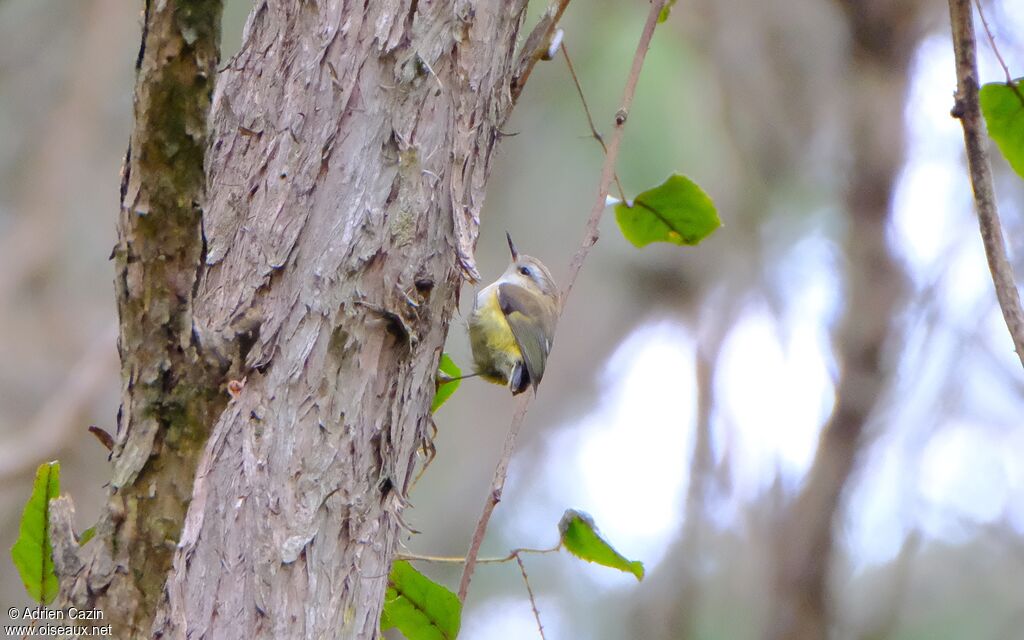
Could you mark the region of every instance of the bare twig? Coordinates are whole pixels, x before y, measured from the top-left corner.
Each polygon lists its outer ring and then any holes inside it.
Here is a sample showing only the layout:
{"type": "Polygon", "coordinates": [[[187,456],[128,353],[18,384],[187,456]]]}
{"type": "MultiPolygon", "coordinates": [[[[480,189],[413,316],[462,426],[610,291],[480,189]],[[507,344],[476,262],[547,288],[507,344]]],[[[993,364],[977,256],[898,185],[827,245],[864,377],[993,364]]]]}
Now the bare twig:
{"type": "MultiPolygon", "coordinates": [[[[572,78],[579,98],[583,107],[588,124],[591,132],[591,136],[598,142],[607,157],[608,149],[604,141],[603,137],[597,130],[580,82],[577,75],[565,42],[563,41],[561,48],[568,70],[572,78]]],[[[616,173],[614,178],[619,194],[620,201],[626,202],[626,197],[621,183],[616,173]]]]}
{"type": "MultiPolygon", "coordinates": [[[[596,198],[589,217],[584,238],[570,264],[567,282],[561,297],[562,307],[570,294],[584,261],[598,238],[598,228],[612,179],[624,129],[642,67],[661,11],[668,0],[653,0],[651,7],[633,58],[632,66],[624,88],[620,107],[616,114],[614,127],[603,165],[596,198]]],[[[467,556],[458,594],[461,601],[465,600],[483,539],[493,510],[501,498],[509,464],[517,436],[534,395],[525,394],[520,397],[503,448],[501,456],[496,466],[491,485],[482,513],[477,523],[467,556]]]]}
{"type": "Polygon", "coordinates": [[[554,0],[541,19],[528,36],[521,50],[511,85],[511,94],[513,102],[517,100],[531,73],[538,60],[543,59],[555,34],[560,19],[571,0],[554,0]]]}
{"type": "Polygon", "coordinates": [[[465,565],[460,582],[459,593],[459,599],[464,602],[466,597],[481,545],[491,516],[496,505],[500,501],[511,457],[515,447],[515,442],[523,422],[531,400],[536,395],[532,394],[523,394],[518,401],[511,425],[506,437],[501,455],[495,469],[489,493],[481,515],[476,526],[468,553],[465,560],[465,565]]]}
{"type": "MultiPolygon", "coordinates": [[[[508,555],[500,557],[482,558],[477,558],[477,564],[500,564],[509,562],[522,554],[547,554],[556,552],[561,549],[561,542],[554,547],[545,549],[520,548],[510,551],[508,555]]],[[[465,562],[466,558],[461,556],[441,556],[425,555],[409,553],[400,553],[395,556],[399,560],[419,561],[439,563],[460,564],[465,562]]]]}
{"type": "Polygon", "coordinates": [[[1024,315],[1012,268],[1007,257],[1005,243],[997,210],[990,166],[987,157],[978,97],[979,86],[976,53],[976,45],[971,0],[949,0],[950,13],[956,63],[957,91],[953,115],[960,119],[963,129],[969,171],[982,238],[998,301],[1019,358],[1024,366],[1024,315]]]}
{"type": "Polygon", "coordinates": [[[1014,86],[1013,80],[1008,67],[1003,58],[996,44],[995,39],[984,14],[980,0],[975,0],[975,5],[982,23],[992,50],[1004,72],[1007,84],[1014,86]]]}
{"type": "Polygon", "coordinates": [[[541,621],[534,594],[532,590],[524,564],[520,555],[517,552],[514,556],[519,566],[527,591],[531,606],[537,625],[540,636],[542,640],[546,640],[541,621]]]}
{"type": "Polygon", "coordinates": [[[622,96],[620,107],[615,116],[615,123],[602,169],[597,195],[589,217],[584,238],[570,264],[567,284],[562,293],[562,304],[569,296],[588,253],[599,237],[598,227],[605,207],[610,184],[615,173],[615,164],[620,148],[625,124],[631,107],[640,73],[661,11],[669,0],[655,0],[652,4],[638,44],[622,96]]]}
{"type": "MultiPolygon", "coordinates": [[[[479,558],[476,564],[502,564],[514,560],[518,563],[527,591],[540,636],[545,640],[545,636],[534,594],[532,590],[522,558],[523,554],[547,554],[559,551],[562,547],[561,541],[555,547],[543,549],[518,548],[511,551],[505,557],[479,558]]],[[[439,563],[463,563],[467,559],[456,556],[437,556],[406,553],[398,553],[395,560],[417,561],[439,563]]]]}
{"type": "Polygon", "coordinates": [[[75,59],[67,75],[68,81],[60,92],[62,99],[52,104],[39,106],[48,110],[46,122],[30,135],[31,144],[24,173],[26,179],[13,190],[15,215],[0,237],[0,310],[16,310],[20,304],[10,299],[11,294],[25,286],[27,281],[68,256],[61,253],[62,229],[73,216],[81,214],[72,203],[80,201],[84,194],[67,186],[77,180],[85,180],[83,185],[108,174],[104,163],[91,162],[102,139],[99,128],[83,127],[80,123],[102,121],[107,98],[123,79],[116,65],[98,65],[95,61],[116,59],[128,27],[134,21],[119,18],[124,7],[119,1],[108,1],[84,3],[75,59]]]}
{"type": "Polygon", "coordinates": [[[977,10],[985,31],[991,48],[999,63],[1003,70],[1007,86],[1015,93],[1018,99],[1024,106],[1024,96],[1019,87],[1014,81],[1007,65],[1001,54],[997,45],[993,34],[986,19],[980,0],[974,0],[977,10]]]}

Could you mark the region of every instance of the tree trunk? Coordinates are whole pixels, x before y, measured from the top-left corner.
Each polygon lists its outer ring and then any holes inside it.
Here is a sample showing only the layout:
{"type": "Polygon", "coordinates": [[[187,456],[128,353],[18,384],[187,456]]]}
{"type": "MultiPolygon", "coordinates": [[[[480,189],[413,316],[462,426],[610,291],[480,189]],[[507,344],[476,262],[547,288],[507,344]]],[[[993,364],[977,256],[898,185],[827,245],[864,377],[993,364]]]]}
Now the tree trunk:
{"type": "Polygon", "coordinates": [[[905,294],[906,273],[890,248],[887,235],[896,178],[903,162],[904,116],[901,107],[905,103],[911,54],[920,37],[920,2],[891,3],[873,0],[866,3],[841,1],[851,33],[850,86],[859,88],[850,97],[848,111],[851,163],[844,201],[848,223],[844,249],[847,262],[846,303],[836,347],[840,370],[836,388],[836,406],[822,433],[814,461],[799,495],[783,516],[776,543],[775,601],[767,637],[780,640],[821,640],[833,633],[833,598],[829,597],[829,575],[834,554],[834,527],[841,500],[866,445],[866,431],[889,381],[900,345],[894,324],[905,294]]]}
{"type": "Polygon", "coordinates": [[[206,268],[198,287],[196,316],[205,336],[249,335],[248,382],[217,423],[197,473],[195,490],[156,629],[169,636],[244,637],[374,638],[415,454],[428,438],[434,376],[465,267],[472,270],[471,246],[460,245],[460,233],[474,232],[498,125],[511,104],[508,89],[523,3],[494,2],[476,4],[394,3],[258,6],[250,20],[242,52],[220,79],[212,113],[206,268]]]}
{"type": "MultiPolygon", "coordinates": [[[[209,363],[200,352],[193,328],[193,289],[202,268],[203,244],[201,203],[205,194],[204,155],[207,145],[206,124],[218,59],[221,3],[183,0],[176,2],[146,2],[134,105],[135,124],[123,170],[117,244],[113,251],[116,273],[115,286],[120,324],[118,345],[121,359],[122,397],[108,502],[97,526],[94,542],[83,547],[80,554],[56,554],[64,601],[80,608],[100,609],[113,626],[116,638],[147,637],[191,495],[194,470],[210,427],[227,403],[220,385],[225,367],[209,363]]],[[[57,539],[55,549],[78,547],[57,539]]]]}
{"type": "Polygon", "coordinates": [[[249,18],[241,52],[219,75],[205,139],[202,92],[212,78],[219,16],[196,29],[192,2],[168,0],[148,8],[137,92],[136,125],[129,156],[118,254],[124,393],[111,504],[81,571],[61,583],[72,602],[105,609],[118,637],[376,638],[380,610],[417,451],[428,445],[435,372],[463,277],[476,275],[473,252],[493,152],[518,87],[536,58],[513,56],[526,0],[341,2],[258,2],[249,18]],[[166,136],[156,138],[173,166],[154,166],[141,129],[147,123],[183,134],[193,143],[185,149],[166,136]],[[162,111],[148,101],[150,64],[179,87],[162,111]],[[146,195],[156,184],[164,201],[159,210],[146,195]],[[228,378],[236,381],[230,401],[224,390],[228,378]],[[187,69],[169,63],[183,57],[193,62],[187,69]]]}

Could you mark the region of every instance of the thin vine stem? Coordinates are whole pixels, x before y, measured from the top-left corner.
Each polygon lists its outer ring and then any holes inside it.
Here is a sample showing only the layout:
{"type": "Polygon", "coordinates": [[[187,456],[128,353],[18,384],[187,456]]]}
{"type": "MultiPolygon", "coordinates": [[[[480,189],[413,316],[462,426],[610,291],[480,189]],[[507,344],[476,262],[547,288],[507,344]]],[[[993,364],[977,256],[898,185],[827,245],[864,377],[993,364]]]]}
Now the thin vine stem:
{"type": "Polygon", "coordinates": [[[950,14],[956,64],[957,88],[955,105],[952,112],[960,121],[963,128],[969,174],[975,201],[980,231],[998,302],[1018,356],[1024,366],[1024,314],[1012,267],[1007,256],[1005,242],[997,209],[992,176],[987,154],[980,109],[976,43],[971,0],[949,0],[950,14]]]}
{"type": "Polygon", "coordinates": [[[1021,93],[1020,89],[1014,81],[1007,65],[997,45],[992,31],[985,16],[980,0],[974,0],[978,13],[991,48],[994,54],[1003,70],[1007,85],[1012,89],[1017,96],[1018,100],[1024,105],[1024,94],[1021,93]]]}
{"type": "MultiPolygon", "coordinates": [[[[480,558],[477,559],[477,564],[498,564],[510,562],[518,556],[522,554],[547,554],[557,552],[561,549],[561,543],[551,548],[540,549],[528,548],[520,548],[510,551],[508,555],[500,557],[480,558]]],[[[457,564],[461,564],[465,562],[466,558],[462,556],[443,556],[425,555],[409,553],[399,553],[396,557],[400,560],[418,561],[438,563],[457,564]]]]}
{"type": "MultiPolygon", "coordinates": [[[[600,176],[596,197],[585,228],[585,235],[569,266],[569,275],[561,296],[562,310],[569,297],[583,264],[591,249],[598,239],[598,229],[615,171],[615,165],[621,145],[624,129],[633,100],[640,73],[662,10],[669,0],[653,0],[638,43],[624,89],[600,176]]],[[[458,593],[460,601],[465,601],[477,562],[480,548],[492,514],[502,495],[509,465],[518,435],[535,393],[527,393],[520,396],[506,437],[501,456],[498,460],[487,497],[480,517],[477,523],[466,558],[458,593]]]]}
{"type": "MultiPolygon", "coordinates": [[[[592,114],[585,97],[580,81],[576,72],[567,48],[567,43],[563,40],[560,48],[584,111],[592,137],[598,142],[602,149],[605,156],[609,153],[603,137],[597,130],[592,114]]],[[[619,200],[626,203],[626,198],[624,190],[616,172],[615,172],[614,179],[619,195],[619,200]]]]}
{"type": "Polygon", "coordinates": [[[531,606],[537,625],[538,630],[541,640],[546,640],[538,608],[536,602],[534,594],[529,581],[526,569],[521,556],[515,553],[515,559],[519,567],[528,595],[531,606]]]}

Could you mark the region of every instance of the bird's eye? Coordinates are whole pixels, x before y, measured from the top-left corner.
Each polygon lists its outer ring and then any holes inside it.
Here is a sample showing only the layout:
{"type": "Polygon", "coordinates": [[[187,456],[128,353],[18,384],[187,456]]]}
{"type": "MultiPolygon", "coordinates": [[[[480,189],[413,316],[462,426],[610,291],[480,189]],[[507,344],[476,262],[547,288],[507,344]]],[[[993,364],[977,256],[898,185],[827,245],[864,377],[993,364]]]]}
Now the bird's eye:
{"type": "Polygon", "coordinates": [[[523,266],[519,268],[519,272],[523,275],[525,276],[529,276],[530,274],[530,270],[527,266],[523,266]]]}

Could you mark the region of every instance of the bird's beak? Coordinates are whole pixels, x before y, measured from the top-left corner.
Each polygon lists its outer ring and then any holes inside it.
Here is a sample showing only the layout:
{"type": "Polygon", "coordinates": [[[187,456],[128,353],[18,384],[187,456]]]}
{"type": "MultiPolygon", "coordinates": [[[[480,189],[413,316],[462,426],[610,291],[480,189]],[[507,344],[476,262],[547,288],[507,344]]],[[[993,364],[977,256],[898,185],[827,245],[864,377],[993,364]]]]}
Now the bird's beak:
{"type": "Polygon", "coordinates": [[[506,231],[506,235],[513,262],[518,261],[518,252],[511,238],[510,234],[506,231]]]}

